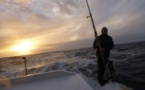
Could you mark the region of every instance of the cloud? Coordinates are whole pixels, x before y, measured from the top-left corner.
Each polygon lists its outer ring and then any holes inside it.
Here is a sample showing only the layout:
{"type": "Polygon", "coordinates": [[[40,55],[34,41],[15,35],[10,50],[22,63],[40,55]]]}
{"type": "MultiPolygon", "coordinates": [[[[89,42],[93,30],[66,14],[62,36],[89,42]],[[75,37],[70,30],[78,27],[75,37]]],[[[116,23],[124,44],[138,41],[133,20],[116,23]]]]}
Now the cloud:
{"type": "Polygon", "coordinates": [[[18,4],[28,4],[32,3],[33,0],[11,0],[11,2],[18,4]]]}
{"type": "MultiPolygon", "coordinates": [[[[68,50],[81,48],[85,48],[92,47],[93,41],[93,39],[85,39],[83,40],[73,41],[69,42],[57,43],[42,45],[41,48],[42,46],[41,51],[41,52],[45,52],[49,51],[50,52],[55,51],[68,50]]],[[[35,52],[40,52],[40,50],[39,50],[35,52]]]]}
{"type": "MultiPolygon", "coordinates": [[[[0,0],[0,31],[1,31],[0,35],[0,39],[1,43],[0,48],[1,50],[7,48],[21,40],[30,39],[37,42],[38,49],[35,51],[52,51],[61,49],[70,49],[91,46],[90,43],[94,40],[94,35],[90,19],[85,18],[89,15],[85,0],[0,0]],[[88,42],[83,45],[82,42],[88,42]]],[[[135,40],[143,40],[144,36],[143,34],[145,29],[144,25],[145,11],[145,0],[137,0],[139,1],[134,0],[130,1],[126,0],[108,0],[110,1],[102,0],[89,0],[89,4],[93,15],[98,34],[100,34],[100,29],[104,26],[108,27],[110,35],[114,37],[115,43],[120,43],[127,42],[135,40]]]]}
{"type": "Polygon", "coordinates": [[[125,43],[130,42],[141,41],[145,40],[145,35],[144,37],[145,30],[145,26],[144,25],[145,21],[144,17],[145,19],[145,15],[141,15],[133,19],[124,26],[125,27],[119,28],[117,30],[117,28],[112,32],[111,32],[115,39],[116,43],[125,43]]]}
{"type": "Polygon", "coordinates": [[[103,26],[107,26],[109,29],[109,34],[116,38],[115,41],[117,43],[129,42],[134,40],[135,41],[144,40],[143,37],[142,33],[144,33],[144,31],[145,27],[141,24],[145,21],[144,19],[145,13],[144,7],[145,9],[145,1],[143,0],[135,1],[137,0],[132,0],[131,2],[126,0],[119,0],[121,1],[111,0],[108,1],[104,0],[99,0],[95,1],[90,1],[91,8],[94,18],[95,22],[98,32],[100,32],[100,30],[103,26]]]}

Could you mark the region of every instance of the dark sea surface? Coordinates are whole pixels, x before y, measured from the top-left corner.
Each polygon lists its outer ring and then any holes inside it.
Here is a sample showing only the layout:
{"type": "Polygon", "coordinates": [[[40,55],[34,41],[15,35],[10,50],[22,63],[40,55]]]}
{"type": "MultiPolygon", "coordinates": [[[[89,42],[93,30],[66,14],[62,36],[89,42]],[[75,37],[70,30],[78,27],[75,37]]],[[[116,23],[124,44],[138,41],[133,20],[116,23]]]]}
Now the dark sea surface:
{"type": "MultiPolygon", "coordinates": [[[[96,51],[91,48],[86,48],[84,49],[73,50],[67,51],[63,51],[48,53],[39,54],[35,55],[26,56],[27,61],[27,65],[28,73],[31,74],[39,73],[57,70],[65,70],[79,73],[91,78],[96,79],[97,75],[98,67],[97,69],[96,57],[95,53],[96,51]]],[[[115,45],[114,49],[111,51],[111,55],[110,60],[113,61],[116,72],[114,74],[115,81],[123,84],[135,90],[145,90],[145,42],[134,42],[136,43],[131,43],[125,44],[115,45]]],[[[0,78],[2,78],[4,76],[9,78],[10,77],[14,77],[21,76],[25,75],[24,62],[23,58],[21,56],[19,57],[14,57],[4,58],[0,58],[0,78]]]]}

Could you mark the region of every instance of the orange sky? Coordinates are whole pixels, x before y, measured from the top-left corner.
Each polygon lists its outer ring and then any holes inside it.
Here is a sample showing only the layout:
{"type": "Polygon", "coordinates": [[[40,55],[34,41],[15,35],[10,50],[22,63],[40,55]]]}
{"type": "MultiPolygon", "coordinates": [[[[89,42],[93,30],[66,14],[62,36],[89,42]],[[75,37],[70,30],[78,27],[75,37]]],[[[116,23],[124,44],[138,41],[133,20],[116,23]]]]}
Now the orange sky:
{"type": "MultiPolygon", "coordinates": [[[[56,51],[67,49],[81,48],[86,47],[91,47],[94,39],[94,36],[90,20],[85,17],[89,15],[86,5],[85,0],[28,0],[0,0],[0,57],[20,55],[30,54],[37,53],[45,52],[56,51]],[[28,48],[30,50],[24,50],[28,48]],[[70,44],[74,44],[75,43],[73,46],[70,44]],[[21,48],[24,47],[25,49],[21,48]]],[[[100,30],[103,26],[107,26],[109,29],[109,34],[115,37],[115,41],[122,41],[119,43],[131,41],[129,40],[131,39],[125,40],[120,37],[127,37],[129,32],[134,29],[132,26],[142,23],[141,19],[145,14],[141,12],[144,11],[143,7],[145,4],[144,0],[140,1],[133,0],[130,2],[125,0],[117,1],[112,0],[108,1],[102,0],[89,0],[89,2],[98,32],[100,35],[100,30]]],[[[145,31],[140,31],[140,33],[133,32],[140,36],[145,31]]],[[[135,37],[136,41],[142,39],[135,37]]],[[[143,26],[140,28],[144,28],[143,26]]]]}

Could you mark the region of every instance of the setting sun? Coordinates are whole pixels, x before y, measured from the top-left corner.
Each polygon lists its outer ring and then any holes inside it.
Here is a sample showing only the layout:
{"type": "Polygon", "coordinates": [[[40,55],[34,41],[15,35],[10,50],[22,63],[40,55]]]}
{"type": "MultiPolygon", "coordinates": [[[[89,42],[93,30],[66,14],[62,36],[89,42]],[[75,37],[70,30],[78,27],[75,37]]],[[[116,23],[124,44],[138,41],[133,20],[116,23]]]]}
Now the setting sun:
{"type": "Polygon", "coordinates": [[[16,44],[15,50],[21,52],[25,53],[30,51],[32,48],[32,47],[31,43],[21,43],[17,45],[16,44]]]}
{"type": "Polygon", "coordinates": [[[21,41],[21,42],[12,47],[12,51],[15,51],[20,53],[27,54],[33,49],[34,49],[34,42],[30,41],[21,41]]]}

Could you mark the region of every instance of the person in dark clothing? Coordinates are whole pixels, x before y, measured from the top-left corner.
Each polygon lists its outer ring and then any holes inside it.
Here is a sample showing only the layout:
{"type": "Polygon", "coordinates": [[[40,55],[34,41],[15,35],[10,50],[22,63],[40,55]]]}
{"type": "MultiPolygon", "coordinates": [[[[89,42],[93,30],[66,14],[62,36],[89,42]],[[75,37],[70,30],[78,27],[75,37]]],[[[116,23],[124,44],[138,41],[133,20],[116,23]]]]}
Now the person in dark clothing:
{"type": "Polygon", "coordinates": [[[104,83],[107,83],[106,79],[105,81],[103,77],[104,77],[105,68],[107,63],[108,63],[110,71],[112,71],[113,73],[114,69],[113,66],[112,61],[109,61],[110,51],[113,47],[114,45],[114,43],[112,37],[108,35],[108,29],[105,27],[103,27],[102,30],[102,32],[100,36],[96,37],[95,42],[94,40],[93,48],[98,50],[97,51],[96,53],[98,54],[96,54],[98,58],[98,81],[102,86],[106,84],[104,83]]]}

